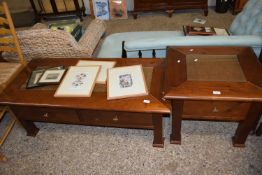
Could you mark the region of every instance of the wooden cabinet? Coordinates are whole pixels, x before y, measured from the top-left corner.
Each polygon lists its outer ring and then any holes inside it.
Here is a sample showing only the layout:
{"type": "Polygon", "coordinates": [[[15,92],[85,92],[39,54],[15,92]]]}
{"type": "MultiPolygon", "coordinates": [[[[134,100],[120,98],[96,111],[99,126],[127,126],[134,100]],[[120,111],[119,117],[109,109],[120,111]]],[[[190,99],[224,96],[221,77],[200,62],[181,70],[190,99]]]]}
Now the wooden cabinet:
{"type": "Polygon", "coordinates": [[[234,0],[233,9],[232,14],[236,14],[240,12],[241,11],[248,0],[234,0]]]}
{"type": "Polygon", "coordinates": [[[172,14],[175,10],[186,9],[203,9],[204,11],[205,16],[207,16],[208,12],[208,9],[207,0],[134,0],[134,10],[133,15],[136,20],[138,12],[152,11],[163,10],[167,12],[170,18],[172,15],[172,14]]]}

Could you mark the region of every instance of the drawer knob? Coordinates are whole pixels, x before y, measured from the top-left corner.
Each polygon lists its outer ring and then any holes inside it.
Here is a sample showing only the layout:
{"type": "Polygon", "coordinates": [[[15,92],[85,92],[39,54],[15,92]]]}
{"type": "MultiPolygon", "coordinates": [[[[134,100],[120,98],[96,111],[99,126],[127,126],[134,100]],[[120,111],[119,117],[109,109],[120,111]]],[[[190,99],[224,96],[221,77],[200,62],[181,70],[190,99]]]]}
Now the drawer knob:
{"type": "Polygon", "coordinates": [[[113,121],[118,121],[118,116],[116,115],[113,119],[113,121]]]}
{"type": "Polygon", "coordinates": [[[48,113],[46,113],[42,116],[45,118],[48,118],[48,113]]]}
{"type": "Polygon", "coordinates": [[[212,112],[217,113],[215,112],[219,112],[219,111],[215,106],[212,112]]]}

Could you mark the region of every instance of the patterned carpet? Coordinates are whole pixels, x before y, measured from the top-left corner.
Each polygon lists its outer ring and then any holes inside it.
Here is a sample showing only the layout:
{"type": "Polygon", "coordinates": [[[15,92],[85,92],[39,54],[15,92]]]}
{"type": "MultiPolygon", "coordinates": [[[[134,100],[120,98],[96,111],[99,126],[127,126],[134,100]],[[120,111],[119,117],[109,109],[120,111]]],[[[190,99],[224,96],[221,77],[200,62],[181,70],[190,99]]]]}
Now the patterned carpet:
{"type": "MultiPolygon", "coordinates": [[[[112,175],[124,174],[137,175],[216,175],[262,175],[262,137],[250,136],[247,139],[245,148],[236,148],[232,147],[231,138],[234,134],[237,124],[235,123],[196,121],[183,121],[182,130],[182,145],[173,145],[169,144],[170,124],[169,118],[165,118],[164,126],[165,144],[164,148],[152,148],[153,132],[149,130],[127,129],[84,126],[43,123],[36,123],[40,130],[38,134],[35,138],[26,136],[25,130],[17,123],[0,151],[8,157],[7,163],[0,163],[0,175],[47,175],[112,175]]],[[[167,18],[165,13],[149,13],[141,15],[136,21],[132,19],[107,22],[108,29],[107,34],[130,31],[177,30],[181,29],[182,25],[191,25],[194,18],[203,18],[207,20],[206,26],[228,27],[234,18],[230,13],[222,14],[216,13],[210,8],[208,17],[204,17],[201,10],[177,12],[172,18],[167,18]]],[[[86,26],[91,21],[87,17],[84,22],[86,26]]]]}

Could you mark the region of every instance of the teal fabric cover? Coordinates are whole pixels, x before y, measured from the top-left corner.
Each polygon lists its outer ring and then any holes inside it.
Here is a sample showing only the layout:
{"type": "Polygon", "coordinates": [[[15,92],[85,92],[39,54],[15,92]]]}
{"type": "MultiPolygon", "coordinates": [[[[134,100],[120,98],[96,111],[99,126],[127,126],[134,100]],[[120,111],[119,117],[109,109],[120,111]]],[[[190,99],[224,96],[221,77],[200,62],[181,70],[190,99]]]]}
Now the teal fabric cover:
{"type": "MultiPolygon", "coordinates": [[[[163,38],[167,38],[171,36],[183,36],[183,32],[181,31],[150,31],[146,32],[132,32],[118,33],[110,35],[105,39],[97,55],[98,58],[120,58],[122,53],[122,41],[124,41],[129,42],[129,41],[146,40],[152,38],[160,39],[163,38]]],[[[128,57],[130,58],[132,57],[137,58],[138,56],[137,52],[136,51],[128,53],[128,57]]],[[[152,51],[150,51],[150,56],[148,57],[152,57],[152,51]]]]}
{"type": "Polygon", "coordinates": [[[166,52],[165,50],[167,46],[249,46],[253,48],[257,56],[258,56],[261,50],[262,44],[262,0],[249,0],[241,13],[237,15],[232,24],[229,30],[232,35],[228,36],[184,36],[183,31],[161,31],[139,32],[133,32],[119,33],[113,34],[107,37],[102,45],[101,49],[96,57],[101,58],[120,58],[122,51],[122,41],[125,41],[125,49],[128,51],[127,56],[129,58],[138,58],[138,50],[141,50],[144,58],[152,58],[152,49],[156,49],[156,57],[162,58],[166,58],[166,52]]]}
{"type": "Polygon", "coordinates": [[[234,35],[257,35],[262,36],[262,0],[249,0],[240,14],[238,14],[232,23],[230,29],[229,28],[230,32],[234,35]]]}
{"type": "MultiPolygon", "coordinates": [[[[258,55],[259,55],[262,44],[262,38],[261,36],[249,35],[243,35],[241,36],[178,36],[154,39],[155,38],[144,39],[134,41],[130,41],[126,42],[125,47],[126,50],[129,51],[141,50],[143,48],[142,50],[158,49],[164,49],[168,46],[252,46],[257,56],[258,55]]],[[[159,56],[161,57],[165,57],[165,52],[164,52],[159,56]]]]}

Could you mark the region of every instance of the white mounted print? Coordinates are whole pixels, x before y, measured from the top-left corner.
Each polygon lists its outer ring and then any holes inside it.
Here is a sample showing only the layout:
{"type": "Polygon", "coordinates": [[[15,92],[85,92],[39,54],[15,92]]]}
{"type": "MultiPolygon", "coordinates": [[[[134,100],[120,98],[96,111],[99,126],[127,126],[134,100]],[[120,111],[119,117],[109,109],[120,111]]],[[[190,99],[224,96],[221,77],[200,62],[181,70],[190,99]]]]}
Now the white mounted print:
{"type": "Polygon", "coordinates": [[[63,78],[62,82],[55,93],[54,97],[90,97],[94,88],[97,76],[100,69],[100,66],[84,66],[86,67],[71,66],[67,72],[64,79],[63,78]]]}
{"type": "Polygon", "coordinates": [[[108,100],[115,99],[140,96],[148,95],[148,92],[146,84],[142,66],[140,65],[135,65],[133,66],[129,66],[112,68],[108,70],[107,97],[108,100]]]}
{"type": "Polygon", "coordinates": [[[105,84],[107,80],[107,73],[108,69],[113,68],[115,66],[116,62],[114,61],[93,61],[85,60],[82,60],[78,61],[78,62],[76,66],[91,66],[96,65],[101,66],[101,68],[99,72],[98,79],[97,77],[96,83],[103,84],[105,84]]]}

